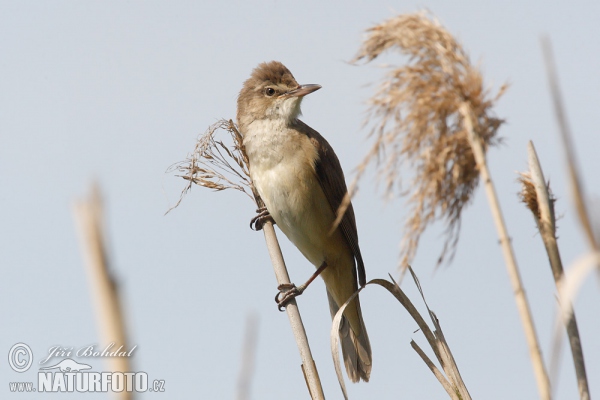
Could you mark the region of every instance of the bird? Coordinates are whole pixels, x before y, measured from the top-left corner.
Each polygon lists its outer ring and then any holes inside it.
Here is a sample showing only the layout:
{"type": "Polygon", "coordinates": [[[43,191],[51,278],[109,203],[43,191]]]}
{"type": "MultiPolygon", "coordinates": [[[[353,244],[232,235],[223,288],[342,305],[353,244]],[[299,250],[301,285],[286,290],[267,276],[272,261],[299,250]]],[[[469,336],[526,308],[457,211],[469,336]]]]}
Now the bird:
{"type": "MultiPolygon", "coordinates": [[[[351,202],[337,227],[333,230],[337,210],[348,192],[342,168],[334,150],[324,137],[299,119],[301,115],[301,102],[305,96],[322,87],[314,84],[300,85],[286,66],[277,60],[259,64],[244,83],[237,100],[237,123],[248,159],[250,179],[266,207],[253,220],[259,230],[266,218],[271,219],[317,270],[306,284],[284,293],[280,306],[288,299],[290,293],[300,294],[319,273],[325,283],[332,318],[358,288],[366,285],[366,274],[360,249],[354,211],[351,202]]],[[[363,319],[359,299],[357,295],[344,311],[339,332],[345,367],[351,382],[368,381],[371,373],[372,361],[371,347],[363,319]]]]}

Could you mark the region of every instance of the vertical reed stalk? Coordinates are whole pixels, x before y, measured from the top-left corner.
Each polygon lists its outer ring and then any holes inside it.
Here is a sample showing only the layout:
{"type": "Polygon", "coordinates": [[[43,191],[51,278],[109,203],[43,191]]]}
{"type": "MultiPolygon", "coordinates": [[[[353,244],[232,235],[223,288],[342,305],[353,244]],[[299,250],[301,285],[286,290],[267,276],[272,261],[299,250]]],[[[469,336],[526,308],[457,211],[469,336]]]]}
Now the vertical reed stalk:
{"type": "MultiPolygon", "coordinates": [[[[295,298],[287,303],[285,307],[299,351],[301,357],[302,363],[301,367],[307,384],[310,395],[313,400],[324,400],[324,394],[316,365],[313,359],[308,340],[295,298]]],[[[289,284],[290,280],[276,235],[274,228],[271,222],[266,222],[263,226],[263,230],[267,247],[275,273],[278,285],[289,284]]]]}
{"type": "Polygon", "coordinates": [[[237,391],[236,400],[249,400],[251,397],[251,383],[255,368],[256,349],[258,340],[258,316],[252,313],[247,316],[246,327],[244,332],[243,339],[242,358],[240,371],[238,376],[237,387],[237,391]]]}
{"type": "Polygon", "coordinates": [[[570,346],[576,374],[579,392],[581,400],[589,400],[590,398],[588,382],[580,336],[574,311],[570,300],[562,298],[560,288],[560,283],[564,275],[563,267],[556,236],[556,225],[554,209],[554,201],[547,186],[535,148],[531,140],[528,144],[529,174],[522,174],[521,182],[523,186],[521,197],[533,214],[539,231],[547,252],[554,280],[559,292],[559,299],[562,308],[567,310],[565,324],[570,346]]]}
{"type": "MultiPolygon", "coordinates": [[[[103,229],[103,212],[100,191],[95,183],[88,198],[76,202],[73,209],[79,235],[80,245],[87,268],[89,281],[91,289],[97,322],[100,332],[101,346],[105,347],[113,343],[112,351],[116,351],[121,346],[126,349],[126,339],[125,324],[117,284],[110,271],[103,229]]],[[[129,357],[110,357],[106,359],[108,370],[112,372],[130,372],[129,357]]],[[[114,397],[121,400],[130,400],[134,397],[131,391],[124,390],[120,392],[113,392],[114,397]]]]}
{"type": "MultiPolygon", "coordinates": [[[[176,207],[194,184],[217,191],[232,189],[242,192],[251,197],[259,208],[264,206],[262,200],[254,189],[249,174],[248,159],[243,146],[243,139],[232,120],[221,120],[211,126],[205,134],[199,137],[193,153],[186,161],[174,165],[171,169],[184,173],[180,176],[189,182],[182,192],[180,199],[172,209],[176,207]],[[224,131],[228,132],[234,144],[228,147],[221,141],[215,139],[217,131],[224,131]]],[[[302,370],[312,399],[320,400],[325,399],[317,369],[311,353],[307,337],[295,299],[291,299],[285,307],[300,354],[302,362],[302,370]]],[[[263,223],[263,231],[266,243],[278,284],[289,284],[290,280],[272,222],[263,223]]]]}
{"type": "Polygon", "coordinates": [[[482,178],[500,241],[509,276],[513,289],[518,310],[525,332],[526,338],[539,392],[542,399],[551,399],[550,384],[541,353],[539,342],[537,337],[533,320],[509,236],[504,220],[495,188],[488,169],[482,144],[473,127],[473,118],[469,105],[465,103],[460,108],[476,162],[482,178]]]}

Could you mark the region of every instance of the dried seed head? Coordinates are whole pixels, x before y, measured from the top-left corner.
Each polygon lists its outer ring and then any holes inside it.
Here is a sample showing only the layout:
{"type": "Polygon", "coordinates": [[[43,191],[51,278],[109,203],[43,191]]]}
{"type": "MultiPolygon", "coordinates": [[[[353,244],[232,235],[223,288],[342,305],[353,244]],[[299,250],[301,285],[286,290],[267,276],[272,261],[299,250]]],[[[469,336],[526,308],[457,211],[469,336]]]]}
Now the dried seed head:
{"type": "MultiPolygon", "coordinates": [[[[540,223],[541,216],[539,202],[536,190],[530,173],[526,172],[524,173],[519,173],[518,181],[522,187],[519,196],[521,200],[532,213],[537,223],[540,223]]],[[[549,205],[552,221],[553,219],[552,225],[555,225],[555,213],[554,206],[556,199],[551,190],[549,180],[546,184],[549,198],[549,205]]]]}
{"type": "Polygon", "coordinates": [[[495,135],[503,121],[492,116],[492,107],[506,88],[501,88],[497,96],[491,98],[483,86],[481,72],[471,64],[468,56],[462,47],[450,33],[426,13],[399,15],[368,30],[367,36],[354,62],[363,59],[371,61],[388,49],[395,49],[409,58],[408,65],[390,68],[384,80],[369,102],[368,123],[373,125],[371,134],[376,142],[358,168],[359,178],[368,165],[375,161],[379,179],[384,182],[386,197],[397,192],[408,197],[411,213],[406,222],[402,248],[401,266],[406,266],[414,257],[420,237],[427,226],[436,220],[443,220],[446,225],[446,240],[439,260],[440,264],[448,254],[453,255],[458,238],[462,208],[470,202],[479,177],[479,172],[468,140],[463,117],[459,111],[461,104],[467,103],[473,117],[473,126],[485,149],[499,142],[495,135]],[[401,181],[406,165],[412,169],[412,178],[408,191],[402,192],[401,181]]]}
{"type": "Polygon", "coordinates": [[[209,127],[205,133],[199,137],[193,152],[185,161],[175,164],[169,168],[167,172],[179,171],[183,175],[176,175],[188,181],[188,185],[183,189],[179,200],[167,213],[180,204],[184,197],[194,184],[217,191],[229,189],[234,189],[244,193],[254,200],[248,168],[248,159],[244,151],[242,137],[231,120],[221,120],[209,127]],[[214,139],[224,132],[229,134],[232,143],[228,145],[221,140],[214,139]]]}
{"type": "Polygon", "coordinates": [[[522,186],[522,190],[519,194],[520,199],[527,207],[532,213],[536,221],[539,221],[540,217],[540,213],[537,198],[537,194],[529,173],[520,173],[520,177],[518,179],[522,186]]]}

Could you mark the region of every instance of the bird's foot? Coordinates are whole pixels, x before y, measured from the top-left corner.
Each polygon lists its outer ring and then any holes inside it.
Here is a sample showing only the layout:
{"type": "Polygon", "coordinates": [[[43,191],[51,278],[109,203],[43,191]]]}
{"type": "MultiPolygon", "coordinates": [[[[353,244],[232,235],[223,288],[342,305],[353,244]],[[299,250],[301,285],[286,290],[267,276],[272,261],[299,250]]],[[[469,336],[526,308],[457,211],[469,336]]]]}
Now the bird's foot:
{"type": "Polygon", "coordinates": [[[258,214],[253,218],[251,219],[250,224],[250,228],[253,230],[258,231],[262,230],[264,223],[270,221],[273,225],[276,222],[274,221],[266,207],[263,207],[256,210],[258,214]]]}
{"type": "Polygon", "coordinates": [[[305,283],[297,287],[292,283],[285,283],[278,286],[279,291],[275,297],[275,301],[278,305],[279,311],[284,311],[283,307],[292,299],[302,294],[307,287],[313,282],[315,278],[321,274],[323,270],[327,268],[328,264],[324,261],[321,266],[317,269],[305,283]]]}
{"type": "Polygon", "coordinates": [[[305,289],[307,285],[301,285],[298,287],[292,283],[285,284],[280,284],[278,287],[279,292],[275,295],[275,302],[277,303],[279,311],[283,312],[285,307],[289,301],[298,296],[302,294],[305,289]]]}

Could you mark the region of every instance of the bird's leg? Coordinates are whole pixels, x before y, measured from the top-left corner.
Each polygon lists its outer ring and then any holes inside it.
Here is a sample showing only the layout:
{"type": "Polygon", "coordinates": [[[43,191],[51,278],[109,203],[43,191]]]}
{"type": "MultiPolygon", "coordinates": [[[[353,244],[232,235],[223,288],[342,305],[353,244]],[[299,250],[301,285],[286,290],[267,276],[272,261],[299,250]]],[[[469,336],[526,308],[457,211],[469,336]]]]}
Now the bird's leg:
{"type": "Polygon", "coordinates": [[[275,221],[274,221],[266,207],[262,207],[256,210],[257,214],[258,213],[255,217],[251,219],[250,224],[250,228],[256,231],[261,230],[265,222],[269,221],[275,224],[275,221]]]}
{"type": "Polygon", "coordinates": [[[328,265],[324,260],[321,266],[317,269],[305,283],[297,287],[292,283],[282,284],[277,287],[279,291],[275,297],[275,300],[278,306],[279,311],[284,311],[283,307],[292,299],[302,294],[307,287],[317,278],[328,265]],[[281,300],[280,295],[282,295],[281,300]]]}

